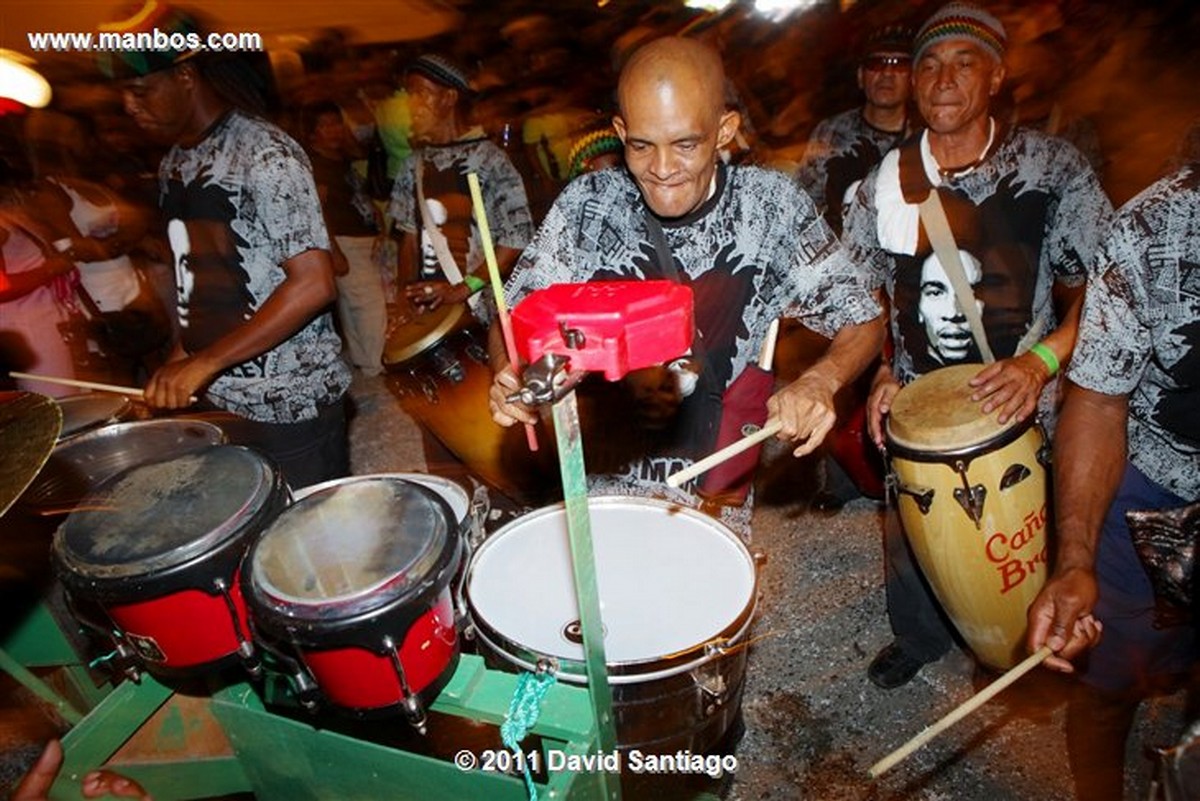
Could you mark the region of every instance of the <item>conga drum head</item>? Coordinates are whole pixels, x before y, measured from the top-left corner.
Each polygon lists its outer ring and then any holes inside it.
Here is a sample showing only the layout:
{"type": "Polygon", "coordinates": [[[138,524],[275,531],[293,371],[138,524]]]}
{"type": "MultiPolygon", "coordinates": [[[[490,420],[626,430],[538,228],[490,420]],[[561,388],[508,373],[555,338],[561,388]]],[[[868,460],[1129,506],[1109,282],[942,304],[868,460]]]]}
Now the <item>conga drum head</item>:
{"type": "Polygon", "coordinates": [[[430,349],[456,328],[468,313],[467,307],[463,303],[443,305],[429,312],[417,315],[407,322],[395,328],[389,335],[384,348],[382,360],[385,365],[394,365],[408,361],[430,349]]]}
{"type": "MultiPolygon", "coordinates": [[[[685,670],[712,642],[736,639],[750,623],[756,594],[756,572],[753,559],[740,541],[720,523],[696,511],[657,501],[613,497],[588,499],[604,630],[605,655],[614,684],[685,670]]],[[[585,681],[583,650],[564,508],[560,505],[542,509],[505,525],[479,547],[468,570],[467,592],[471,614],[481,637],[525,669],[534,669],[540,658],[549,657],[560,662],[560,679],[585,681]]]]}
{"type": "Polygon", "coordinates": [[[139,465],[115,477],[85,499],[81,508],[70,514],[54,536],[54,553],[67,572],[85,583],[144,577],[179,567],[218,548],[256,526],[265,515],[274,514],[282,483],[268,461],[252,449],[221,445],[163,461],[139,465]]]}
{"type": "Polygon", "coordinates": [[[997,414],[983,415],[980,410],[981,402],[970,400],[974,390],[967,382],[985,366],[979,363],[942,368],[921,376],[900,390],[893,402],[887,424],[889,444],[911,451],[951,453],[1004,438],[1012,429],[1021,427],[1014,417],[1002,425],[997,422],[997,414]]]}
{"type": "Polygon", "coordinates": [[[457,553],[454,521],[447,505],[432,489],[399,478],[381,477],[342,481],[308,494],[277,517],[253,547],[249,556],[251,584],[255,600],[269,611],[295,619],[331,620],[367,613],[423,590],[442,573],[449,553],[457,553]]]}
{"type": "Polygon", "coordinates": [[[118,422],[128,419],[132,410],[132,403],[127,397],[111,393],[84,393],[56,399],[62,411],[63,423],[59,437],[60,441],[104,425],[118,422]]]}
{"type": "Polygon", "coordinates": [[[293,492],[293,500],[298,502],[317,492],[333,488],[349,482],[370,479],[399,479],[423,486],[437,493],[448,505],[452,514],[452,518],[459,526],[460,533],[468,536],[471,523],[471,500],[466,490],[458,482],[439,476],[422,473],[378,473],[347,478],[335,479],[301,488],[293,492]]]}

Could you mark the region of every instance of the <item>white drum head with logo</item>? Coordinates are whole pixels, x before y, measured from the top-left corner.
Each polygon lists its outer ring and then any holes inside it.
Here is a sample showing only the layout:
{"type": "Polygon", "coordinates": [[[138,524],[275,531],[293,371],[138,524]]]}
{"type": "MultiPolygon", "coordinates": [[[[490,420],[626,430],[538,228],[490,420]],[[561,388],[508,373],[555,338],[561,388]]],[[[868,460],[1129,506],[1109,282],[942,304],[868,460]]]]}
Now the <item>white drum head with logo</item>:
{"type": "MultiPolygon", "coordinates": [[[[690,652],[693,662],[706,643],[736,638],[750,623],[756,594],[755,562],[740,540],[722,524],[696,511],[659,501],[613,497],[588,499],[608,666],[630,668],[636,664],[654,671],[665,660],[690,652]]],[[[480,547],[469,567],[467,591],[471,611],[481,637],[503,652],[525,668],[539,656],[582,662],[583,654],[564,506],[558,505],[536,511],[501,528],[480,547]]]]}

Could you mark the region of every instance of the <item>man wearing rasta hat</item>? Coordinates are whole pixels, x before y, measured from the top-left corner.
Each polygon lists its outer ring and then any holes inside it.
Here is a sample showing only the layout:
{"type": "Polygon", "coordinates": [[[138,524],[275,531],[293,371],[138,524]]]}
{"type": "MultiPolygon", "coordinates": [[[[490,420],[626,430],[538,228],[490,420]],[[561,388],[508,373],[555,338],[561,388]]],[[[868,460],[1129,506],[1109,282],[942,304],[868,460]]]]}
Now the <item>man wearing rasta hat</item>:
{"type": "Polygon", "coordinates": [[[400,282],[407,282],[406,297],[422,312],[444,303],[461,303],[483,288],[488,278],[478,224],[474,217],[467,175],[477,173],[500,272],[506,274],[532,235],[532,222],[523,181],[503,150],[487,139],[481,127],[471,125],[470,106],[474,93],[464,69],[441,55],[423,55],[409,65],[405,79],[411,115],[411,139],[416,149],[397,175],[387,215],[401,235],[399,273],[400,282]]]}
{"type": "MultiPolygon", "coordinates": [[[[1053,431],[1057,369],[1071,357],[1087,269],[1112,208],[1087,160],[1071,144],[1036,131],[1007,127],[992,116],[991,106],[1004,81],[1004,28],[992,14],[976,6],[953,1],[931,16],[914,39],[913,96],[928,128],[888,153],[862,184],[846,214],[843,239],[855,260],[872,274],[874,287],[888,293],[894,358],[877,369],[868,401],[868,426],[875,443],[883,445],[882,420],[901,386],[941,366],[921,321],[922,266],[933,251],[918,205],[934,191],[945,210],[954,244],[980,265],[982,276],[958,308],[981,307],[982,335],[972,362],[990,345],[997,361],[979,370],[969,382],[971,400],[1000,424],[1023,420],[1038,410],[1047,429],[1053,431]]],[[[909,682],[924,665],[941,657],[952,645],[952,634],[921,574],[894,515],[889,515],[884,543],[888,613],[895,637],[870,664],[868,677],[888,690],[909,682]]]]}
{"type": "MultiPolygon", "coordinates": [[[[146,134],[172,147],[159,166],[160,204],[175,262],[181,336],[168,363],[152,375],[145,389],[147,403],[156,408],[184,408],[198,395],[201,403],[236,415],[228,430],[232,441],[261,448],[277,461],[292,488],[347,474],[348,455],[343,397],[351,379],[327,307],[335,296],[330,244],[307,157],[299,146],[277,127],[243,110],[250,93],[231,69],[228,55],[217,62],[200,50],[170,47],[160,50],[106,54],[100,67],[119,80],[126,110],[146,134]]],[[[109,26],[109,30],[196,33],[195,21],[177,11],[151,1],[129,20],[109,26]]]]}

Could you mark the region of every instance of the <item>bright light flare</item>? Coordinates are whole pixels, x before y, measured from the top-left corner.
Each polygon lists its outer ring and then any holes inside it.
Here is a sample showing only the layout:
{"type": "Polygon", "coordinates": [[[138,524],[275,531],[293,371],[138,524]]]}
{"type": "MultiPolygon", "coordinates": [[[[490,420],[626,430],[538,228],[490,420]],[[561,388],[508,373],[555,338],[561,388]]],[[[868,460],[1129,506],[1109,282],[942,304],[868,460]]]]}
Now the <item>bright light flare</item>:
{"type": "Polygon", "coordinates": [[[9,98],[32,108],[43,108],[49,103],[52,93],[49,83],[32,66],[33,60],[18,53],[0,48],[0,97],[9,98]]]}
{"type": "Polygon", "coordinates": [[[755,0],[755,11],[773,21],[778,22],[795,12],[807,10],[821,4],[821,0],[755,0]]]}

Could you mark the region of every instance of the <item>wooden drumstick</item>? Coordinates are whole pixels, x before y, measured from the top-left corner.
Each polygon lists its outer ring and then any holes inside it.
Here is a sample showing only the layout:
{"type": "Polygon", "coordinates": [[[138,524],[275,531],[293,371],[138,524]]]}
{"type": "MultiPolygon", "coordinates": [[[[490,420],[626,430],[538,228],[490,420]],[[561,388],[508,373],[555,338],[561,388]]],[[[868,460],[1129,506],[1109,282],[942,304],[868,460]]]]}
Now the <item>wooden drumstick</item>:
{"type": "MultiPolygon", "coordinates": [[[[14,378],[39,381],[47,383],[118,394],[144,399],[144,390],[139,388],[122,386],[76,379],[44,375],[38,375],[15,371],[10,371],[9,375],[14,378]]],[[[190,403],[196,403],[198,399],[194,396],[189,397],[190,403]]]]}
{"type": "Polygon", "coordinates": [[[738,440],[691,465],[667,477],[666,482],[669,486],[677,488],[687,481],[728,460],[759,443],[777,435],[783,425],[777,421],[767,423],[763,428],[738,440]]]}
{"type": "MultiPolygon", "coordinates": [[[[519,361],[500,274],[496,259],[478,177],[471,171],[467,177],[484,252],[497,309],[497,315],[503,336],[506,351],[510,364],[516,369],[519,361]]],[[[528,447],[532,453],[539,450],[536,432],[533,425],[525,424],[528,447]]]]}
{"type": "Polygon", "coordinates": [[[873,765],[868,771],[870,778],[877,778],[913,753],[933,738],[981,706],[1054,653],[1047,645],[1043,647],[1012,668],[987,687],[957,707],[934,724],[873,765]]]}

